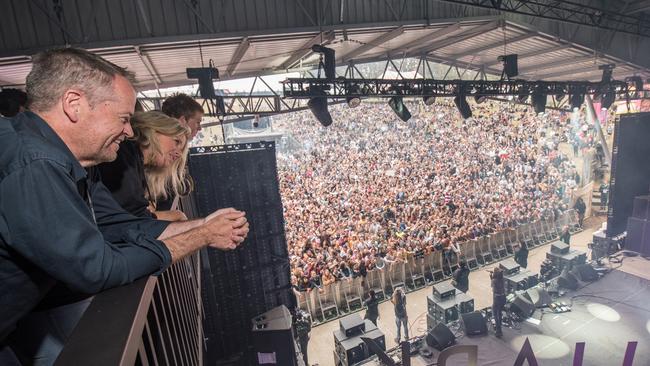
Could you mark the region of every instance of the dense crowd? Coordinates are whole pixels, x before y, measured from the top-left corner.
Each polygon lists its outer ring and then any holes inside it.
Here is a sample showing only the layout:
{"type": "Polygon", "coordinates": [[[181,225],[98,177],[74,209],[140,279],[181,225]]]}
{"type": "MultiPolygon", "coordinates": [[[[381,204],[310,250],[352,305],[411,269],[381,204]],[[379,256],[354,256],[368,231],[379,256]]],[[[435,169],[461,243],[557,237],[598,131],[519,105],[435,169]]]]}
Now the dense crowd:
{"type": "Polygon", "coordinates": [[[407,122],[401,122],[385,104],[367,103],[353,109],[343,106],[329,106],[335,123],[327,128],[322,128],[309,112],[275,117],[274,130],[285,130],[300,148],[278,153],[279,173],[294,286],[302,291],[326,285],[343,277],[362,276],[375,267],[380,256],[384,262],[404,261],[408,253],[424,253],[452,248],[458,253],[458,243],[547,215],[556,215],[568,207],[568,196],[579,178],[571,161],[558,150],[559,139],[553,137],[568,123],[567,116],[555,113],[539,117],[525,107],[493,102],[474,106],[474,118],[463,120],[453,105],[439,104],[430,107],[414,104],[408,105],[414,117],[407,122]]]}

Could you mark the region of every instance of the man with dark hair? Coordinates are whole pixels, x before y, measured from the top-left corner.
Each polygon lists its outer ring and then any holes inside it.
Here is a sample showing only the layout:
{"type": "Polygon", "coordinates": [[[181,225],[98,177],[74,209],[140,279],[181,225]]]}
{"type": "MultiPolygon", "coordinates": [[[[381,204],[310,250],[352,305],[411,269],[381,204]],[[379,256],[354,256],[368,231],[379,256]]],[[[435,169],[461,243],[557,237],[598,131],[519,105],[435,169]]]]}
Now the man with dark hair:
{"type": "Polygon", "coordinates": [[[527,263],[529,252],[528,248],[525,244],[521,243],[517,249],[514,254],[514,259],[517,264],[519,264],[519,266],[523,268],[527,268],[527,263]]]}
{"type": "Polygon", "coordinates": [[[11,88],[7,88],[0,91],[0,116],[7,117],[13,117],[19,113],[25,111],[25,107],[27,103],[27,94],[23,91],[16,89],[11,88]]]}
{"type": "Polygon", "coordinates": [[[224,250],[236,248],[246,237],[249,228],[244,213],[231,208],[218,211],[203,219],[174,223],[131,216],[116,203],[92,167],[115,159],[121,142],[134,134],[129,123],[136,100],[130,72],[85,50],[66,48],[46,51],[33,57],[33,69],[27,77],[26,84],[30,110],[0,124],[0,251],[0,365],[17,365],[16,357],[30,365],[37,357],[41,366],[53,363],[69,335],[59,329],[73,329],[85,307],[76,309],[60,319],[45,317],[49,322],[33,322],[39,329],[22,330],[20,322],[31,316],[30,312],[60,294],[56,291],[61,288],[75,293],[58,300],[56,306],[65,305],[109,288],[124,285],[142,277],[163,272],[170,264],[208,245],[224,250]]]}
{"type": "Polygon", "coordinates": [[[204,113],[203,107],[198,102],[188,95],[180,93],[172,96],[166,99],[165,100],[162,105],[162,112],[170,116],[178,119],[191,130],[191,135],[188,141],[191,141],[197,134],[201,130],[201,126],[200,126],[204,113]]]}
{"type": "Polygon", "coordinates": [[[379,316],[378,309],[379,300],[376,297],[375,291],[371,289],[368,294],[368,299],[364,300],[364,305],[367,309],[365,314],[364,319],[367,319],[371,321],[377,326],[377,320],[379,316]]]}

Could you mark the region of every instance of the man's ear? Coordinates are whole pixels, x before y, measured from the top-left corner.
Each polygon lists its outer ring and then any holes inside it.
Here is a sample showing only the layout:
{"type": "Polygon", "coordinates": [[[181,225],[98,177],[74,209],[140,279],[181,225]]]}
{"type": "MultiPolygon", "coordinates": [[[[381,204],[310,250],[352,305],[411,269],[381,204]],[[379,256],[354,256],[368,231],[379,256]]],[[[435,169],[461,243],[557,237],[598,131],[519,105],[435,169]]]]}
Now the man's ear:
{"type": "Polygon", "coordinates": [[[181,117],[177,118],[181,124],[181,125],[185,127],[189,127],[188,124],[188,122],[185,116],[179,116],[181,117]]]}
{"type": "Polygon", "coordinates": [[[67,116],[69,120],[75,123],[79,121],[80,115],[80,110],[83,106],[83,102],[85,98],[83,94],[80,90],[74,89],[70,89],[65,91],[61,99],[63,111],[67,116]]]}

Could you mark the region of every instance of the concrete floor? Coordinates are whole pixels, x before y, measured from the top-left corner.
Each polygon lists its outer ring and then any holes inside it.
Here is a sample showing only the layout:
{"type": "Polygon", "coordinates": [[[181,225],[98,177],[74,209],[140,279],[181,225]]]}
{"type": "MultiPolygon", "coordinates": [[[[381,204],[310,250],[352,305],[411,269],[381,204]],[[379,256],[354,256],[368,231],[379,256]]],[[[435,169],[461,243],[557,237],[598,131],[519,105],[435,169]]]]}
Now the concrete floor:
{"type": "MultiPolygon", "coordinates": [[[[334,342],[333,331],[339,327],[338,319],[320,325],[312,329],[308,348],[309,364],[322,366],[329,365],[334,365],[334,342]]],[[[432,291],[432,287],[428,286],[419,290],[407,294],[407,312],[409,316],[409,333],[410,337],[422,335],[426,332],[427,297],[432,291]]],[[[481,309],[492,305],[492,295],[488,270],[492,270],[499,263],[495,263],[470,272],[468,294],[475,299],[475,309],[481,309]]],[[[396,346],[394,340],[396,333],[395,319],[392,305],[388,300],[379,305],[379,313],[378,326],[385,334],[387,349],[396,346]]],[[[593,217],[586,220],[584,230],[573,235],[571,239],[572,248],[589,253],[587,243],[591,242],[593,232],[599,229],[604,218],[600,217],[593,217]]],[[[535,273],[539,273],[540,267],[551,245],[547,244],[530,250],[527,269],[535,273]]],[[[647,261],[641,259],[633,260],[626,260],[626,267],[632,268],[630,273],[637,272],[648,276],[647,261]]],[[[365,315],[365,310],[361,310],[360,316],[365,315]]]]}

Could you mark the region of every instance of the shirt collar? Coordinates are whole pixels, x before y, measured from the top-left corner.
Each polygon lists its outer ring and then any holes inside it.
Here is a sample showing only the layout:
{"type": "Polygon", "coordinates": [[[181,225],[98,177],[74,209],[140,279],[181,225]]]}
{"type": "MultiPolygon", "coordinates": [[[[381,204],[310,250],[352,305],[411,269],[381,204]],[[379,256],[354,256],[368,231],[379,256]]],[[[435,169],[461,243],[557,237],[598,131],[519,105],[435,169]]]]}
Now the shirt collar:
{"type": "Polygon", "coordinates": [[[84,169],[65,143],[51,127],[48,123],[35,113],[30,111],[23,112],[28,122],[25,125],[48,141],[50,144],[65,154],[70,160],[72,169],[71,170],[72,175],[76,182],[87,177],[87,171],[84,169]]]}

